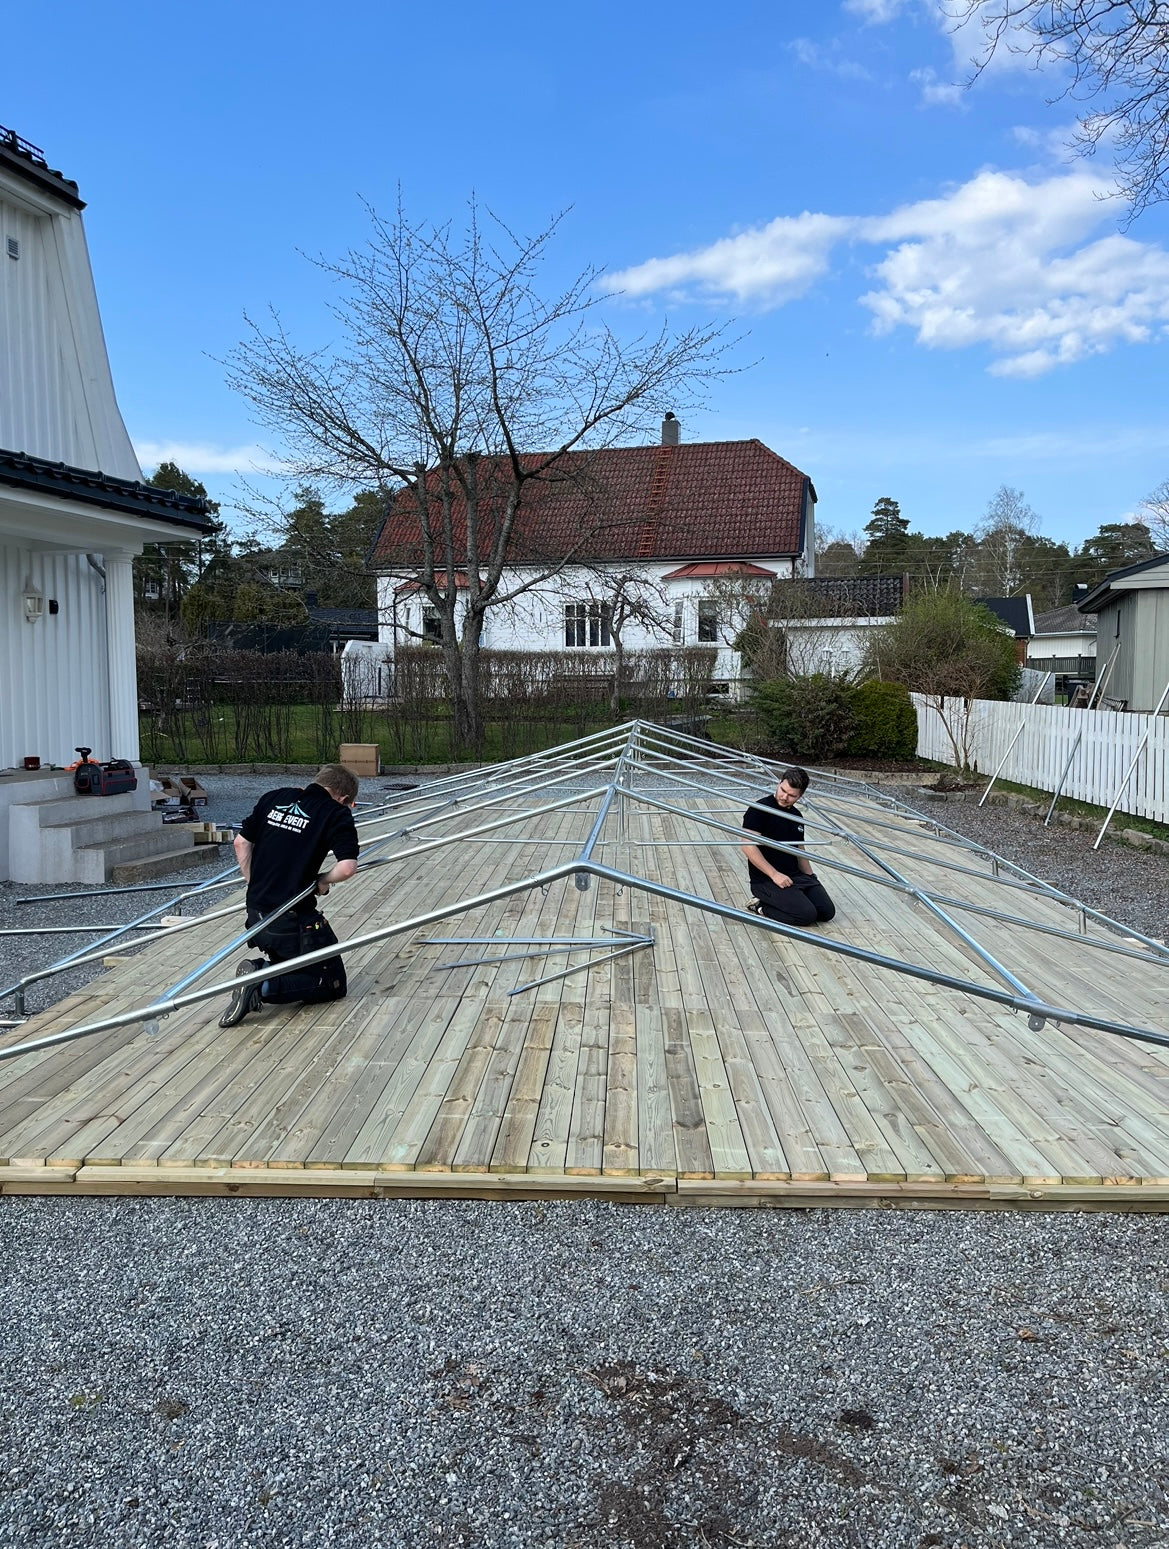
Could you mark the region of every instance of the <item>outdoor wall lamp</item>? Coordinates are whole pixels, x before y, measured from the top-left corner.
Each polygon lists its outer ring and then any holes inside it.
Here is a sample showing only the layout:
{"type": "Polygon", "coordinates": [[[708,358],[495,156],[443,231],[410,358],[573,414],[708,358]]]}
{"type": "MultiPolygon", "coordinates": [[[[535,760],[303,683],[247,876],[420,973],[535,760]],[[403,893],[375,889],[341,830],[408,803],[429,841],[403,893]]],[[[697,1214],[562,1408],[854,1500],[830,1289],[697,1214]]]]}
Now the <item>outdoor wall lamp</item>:
{"type": "Polygon", "coordinates": [[[44,598],[42,593],[33,586],[31,580],[26,580],[22,598],[25,620],[32,624],[44,616],[44,598]]]}

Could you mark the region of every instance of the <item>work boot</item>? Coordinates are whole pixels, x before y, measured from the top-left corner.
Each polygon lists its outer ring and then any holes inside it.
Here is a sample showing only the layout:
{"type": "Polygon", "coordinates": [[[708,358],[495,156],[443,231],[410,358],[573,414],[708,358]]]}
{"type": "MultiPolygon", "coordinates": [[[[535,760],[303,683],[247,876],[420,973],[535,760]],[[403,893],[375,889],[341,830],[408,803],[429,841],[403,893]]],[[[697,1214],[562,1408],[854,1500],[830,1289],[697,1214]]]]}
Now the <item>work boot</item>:
{"type": "MultiPolygon", "coordinates": [[[[229,1028],[238,1024],[248,1013],[262,1009],[263,1001],[259,984],[236,986],[228,1006],[219,1019],[219,1027],[229,1028]]],[[[245,959],[237,966],[236,975],[238,977],[258,971],[267,966],[265,958],[245,959]]]]}

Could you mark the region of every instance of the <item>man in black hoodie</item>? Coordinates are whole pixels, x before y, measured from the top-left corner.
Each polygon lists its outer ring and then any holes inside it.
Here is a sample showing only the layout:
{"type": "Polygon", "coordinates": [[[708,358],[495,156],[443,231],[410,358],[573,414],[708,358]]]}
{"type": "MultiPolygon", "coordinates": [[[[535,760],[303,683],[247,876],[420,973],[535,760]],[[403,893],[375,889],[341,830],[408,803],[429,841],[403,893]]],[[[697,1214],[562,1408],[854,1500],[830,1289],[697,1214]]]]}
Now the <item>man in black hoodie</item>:
{"type": "MultiPolygon", "coordinates": [[[[316,879],[316,890],[249,940],[267,956],[242,960],[236,975],[249,974],[337,942],[337,938],[315,906],[315,897],[327,894],[331,886],[355,875],[359,847],[352,809],[358,793],[358,778],[344,765],[326,765],[308,786],[280,788],[264,794],[242,826],[233,844],[240,870],[247,882],[246,907],[249,926],[270,915],[316,879]],[[336,863],[324,873],[319,869],[330,852],[336,863]]],[[[264,1004],[294,1001],[318,1002],[343,998],[347,987],[342,957],[338,957],[236,989],[219,1025],[230,1028],[264,1004]]]]}

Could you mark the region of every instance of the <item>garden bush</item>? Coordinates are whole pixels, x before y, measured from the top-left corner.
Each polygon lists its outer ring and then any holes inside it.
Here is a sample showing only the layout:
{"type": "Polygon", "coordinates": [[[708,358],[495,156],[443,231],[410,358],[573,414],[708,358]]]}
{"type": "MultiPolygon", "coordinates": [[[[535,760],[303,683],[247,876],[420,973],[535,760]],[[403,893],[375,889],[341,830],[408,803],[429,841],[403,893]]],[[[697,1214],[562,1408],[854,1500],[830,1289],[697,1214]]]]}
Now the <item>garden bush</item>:
{"type": "Polygon", "coordinates": [[[811,760],[833,758],[845,752],[853,730],[852,687],[847,680],[822,674],[813,674],[805,677],[780,678],[759,684],[753,696],[754,708],[782,752],[811,760]]]}
{"type": "Polygon", "coordinates": [[[918,733],[917,715],[907,689],[901,684],[870,680],[854,686],[851,702],[853,725],[845,752],[851,757],[868,757],[891,760],[909,760],[916,756],[918,733]]]}

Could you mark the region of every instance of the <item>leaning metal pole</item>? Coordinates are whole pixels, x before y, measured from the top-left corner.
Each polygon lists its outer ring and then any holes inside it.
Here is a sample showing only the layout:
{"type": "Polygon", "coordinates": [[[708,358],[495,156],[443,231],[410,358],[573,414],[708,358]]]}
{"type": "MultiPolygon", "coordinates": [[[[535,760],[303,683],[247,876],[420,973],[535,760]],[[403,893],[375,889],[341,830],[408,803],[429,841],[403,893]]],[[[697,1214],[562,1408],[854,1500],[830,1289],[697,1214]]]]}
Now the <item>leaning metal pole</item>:
{"type": "MultiPolygon", "coordinates": [[[[978,803],[979,808],[983,806],[988,798],[991,790],[1002,772],[1014,748],[1026,725],[1027,717],[1025,712],[1014,734],[1010,740],[1001,760],[990,780],[978,803]]],[[[1048,679],[1053,677],[1052,672],[1046,671],[1030,704],[1034,706],[1047,685],[1048,679]]]]}
{"type": "Polygon", "coordinates": [[[1087,708],[1091,710],[1098,691],[1100,704],[1104,697],[1104,689],[1107,685],[1121,648],[1121,641],[1117,640],[1106,664],[1103,674],[1094,684],[1088,700],[1087,708]]]}
{"type": "Polygon", "coordinates": [[[1077,731],[1073,744],[1058,781],[1044,821],[1044,827],[1049,826],[1065,783],[1083,736],[1082,725],[1077,731]]]}
{"type": "Polygon", "coordinates": [[[1160,714],[1169,696],[1169,683],[1168,681],[1150,718],[1150,723],[1144,734],[1120,784],[1093,846],[1093,850],[1098,850],[1107,829],[1132,776],[1137,764],[1145,750],[1151,735],[1152,723],[1160,714]]]}

